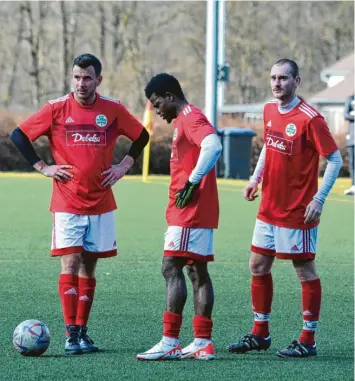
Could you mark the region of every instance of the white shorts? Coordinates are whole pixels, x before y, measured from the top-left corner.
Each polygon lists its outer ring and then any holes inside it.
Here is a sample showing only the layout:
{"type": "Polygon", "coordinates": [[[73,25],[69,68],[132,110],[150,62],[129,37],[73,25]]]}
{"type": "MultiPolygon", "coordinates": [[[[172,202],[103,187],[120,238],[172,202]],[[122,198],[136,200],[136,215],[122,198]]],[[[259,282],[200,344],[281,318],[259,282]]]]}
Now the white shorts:
{"type": "Polygon", "coordinates": [[[303,260],[315,258],[317,243],[317,238],[318,228],[317,226],[307,230],[297,229],[291,229],[277,226],[266,223],[257,219],[255,225],[252,242],[251,250],[256,253],[266,255],[275,256],[280,259],[303,260]]]}
{"type": "Polygon", "coordinates": [[[207,228],[190,228],[175,226],[169,226],[164,236],[164,256],[184,257],[192,260],[196,260],[206,262],[214,260],[213,251],[213,229],[207,228]]]}
{"type": "Polygon", "coordinates": [[[97,258],[111,257],[117,255],[116,234],[114,211],[100,215],[79,215],[61,212],[54,212],[53,217],[51,256],[60,256],[70,254],[86,252],[94,253],[97,258]]]}

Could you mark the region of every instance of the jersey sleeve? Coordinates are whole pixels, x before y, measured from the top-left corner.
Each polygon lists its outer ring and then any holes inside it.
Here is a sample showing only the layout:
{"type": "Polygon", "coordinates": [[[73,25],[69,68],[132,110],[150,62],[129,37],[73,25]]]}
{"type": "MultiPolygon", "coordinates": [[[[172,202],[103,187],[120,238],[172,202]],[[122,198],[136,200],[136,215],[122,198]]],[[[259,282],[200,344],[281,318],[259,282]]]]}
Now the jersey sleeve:
{"type": "Polygon", "coordinates": [[[123,135],[130,139],[131,141],[135,141],[140,135],[144,127],[122,104],[118,104],[118,125],[119,135],[123,135]]]}
{"type": "Polygon", "coordinates": [[[207,135],[216,133],[213,127],[204,115],[195,114],[190,116],[183,124],[183,128],[186,136],[189,141],[193,144],[200,146],[202,141],[207,135]]]}
{"type": "Polygon", "coordinates": [[[52,124],[52,110],[51,105],[48,103],[35,113],[30,116],[21,123],[20,123],[19,127],[31,141],[35,141],[35,140],[44,135],[48,136],[50,132],[52,124]]]}
{"type": "Polygon", "coordinates": [[[311,119],[308,126],[308,130],[307,139],[319,154],[324,157],[328,157],[332,153],[338,150],[337,145],[325,121],[322,116],[318,116],[311,119]]]}

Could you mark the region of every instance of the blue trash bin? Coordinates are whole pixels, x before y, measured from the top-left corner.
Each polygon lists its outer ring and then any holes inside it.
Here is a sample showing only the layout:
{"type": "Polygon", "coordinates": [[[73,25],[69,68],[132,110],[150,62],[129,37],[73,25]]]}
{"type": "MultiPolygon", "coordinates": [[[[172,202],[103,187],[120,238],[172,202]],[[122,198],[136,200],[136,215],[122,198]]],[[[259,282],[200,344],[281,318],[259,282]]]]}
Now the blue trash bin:
{"type": "Polygon", "coordinates": [[[250,162],[252,142],[252,138],[256,135],[254,131],[250,129],[232,127],[230,128],[225,128],[223,135],[223,159],[224,169],[223,178],[229,178],[249,180],[250,174],[250,162]]]}

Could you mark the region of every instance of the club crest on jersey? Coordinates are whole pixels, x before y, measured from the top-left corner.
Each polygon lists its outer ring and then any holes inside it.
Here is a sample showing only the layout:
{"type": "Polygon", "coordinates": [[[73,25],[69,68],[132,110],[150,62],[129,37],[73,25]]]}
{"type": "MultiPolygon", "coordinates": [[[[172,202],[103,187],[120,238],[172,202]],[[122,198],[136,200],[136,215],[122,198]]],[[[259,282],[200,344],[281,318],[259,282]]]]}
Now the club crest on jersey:
{"type": "Polygon", "coordinates": [[[292,137],[297,134],[297,129],[295,125],[296,124],[291,123],[287,125],[285,129],[285,132],[287,136],[292,137]]]}
{"type": "Polygon", "coordinates": [[[104,128],[107,124],[107,117],[105,115],[101,114],[99,114],[98,116],[97,114],[95,121],[98,126],[104,128]]]}
{"type": "Polygon", "coordinates": [[[173,140],[174,142],[177,138],[178,134],[178,130],[179,129],[175,128],[173,134],[173,140]]]}

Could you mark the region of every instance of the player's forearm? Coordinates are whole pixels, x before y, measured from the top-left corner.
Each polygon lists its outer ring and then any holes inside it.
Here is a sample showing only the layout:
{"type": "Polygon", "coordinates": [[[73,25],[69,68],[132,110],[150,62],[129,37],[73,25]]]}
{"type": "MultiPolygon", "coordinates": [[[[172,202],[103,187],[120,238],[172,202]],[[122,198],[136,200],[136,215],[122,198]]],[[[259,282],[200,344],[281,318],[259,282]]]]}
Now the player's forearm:
{"type": "Polygon", "coordinates": [[[12,133],[11,132],[10,138],[14,144],[18,149],[22,155],[28,162],[31,165],[36,169],[35,165],[40,162],[44,164],[38,156],[35,151],[28,137],[23,133],[21,129],[17,127],[12,133]]]}
{"type": "Polygon", "coordinates": [[[266,153],[266,149],[265,144],[262,149],[256,166],[253,174],[250,181],[255,183],[258,184],[262,181],[265,163],[266,153]]]}
{"type": "Polygon", "coordinates": [[[313,198],[323,204],[325,201],[337,178],[342,165],[342,159],[339,149],[330,155],[326,158],[327,162],[327,166],[324,174],[320,188],[316,194],[313,198]]]}
{"type": "Polygon", "coordinates": [[[133,158],[133,160],[136,160],[139,156],[147,144],[149,140],[149,134],[147,130],[143,129],[140,135],[132,144],[128,153],[129,156],[133,158]]]}
{"type": "Polygon", "coordinates": [[[202,179],[215,165],[222,150],[222,146],[218,137],[216,134],[210,134],[203,139],[201,143],[201,149],[197,163],[195,167],[189,177],[190,183],[194,184],[198,184],[202,179]]]}

